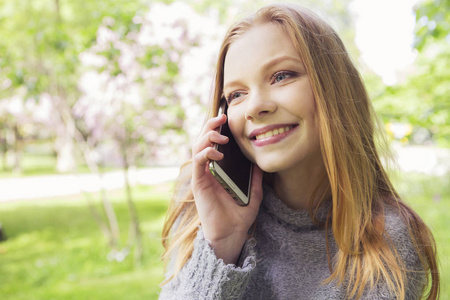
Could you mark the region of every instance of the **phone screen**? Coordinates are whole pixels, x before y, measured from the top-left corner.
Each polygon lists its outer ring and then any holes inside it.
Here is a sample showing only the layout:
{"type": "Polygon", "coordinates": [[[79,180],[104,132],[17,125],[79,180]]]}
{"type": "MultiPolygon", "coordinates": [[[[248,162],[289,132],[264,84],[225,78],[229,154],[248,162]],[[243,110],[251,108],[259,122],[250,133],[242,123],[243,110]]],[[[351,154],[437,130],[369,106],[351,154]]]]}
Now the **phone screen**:
{"type": "MultiPolygon", "coordinates": [[[[249,193],[250,189],[252,163],[247,159],[241,151],[230,130],[227,119],[227,122],[221,126],[221,134],[226,136],[229,138],[229,142],[224,145],[218,144],[218,151],[224,154],[224,156],[222,160],[215,162],[219,165],[242,192],[245,196],[250,197],[249,193]]],[[[224,113],[227,114],[227,106],[225,104],[224,113]]]]}

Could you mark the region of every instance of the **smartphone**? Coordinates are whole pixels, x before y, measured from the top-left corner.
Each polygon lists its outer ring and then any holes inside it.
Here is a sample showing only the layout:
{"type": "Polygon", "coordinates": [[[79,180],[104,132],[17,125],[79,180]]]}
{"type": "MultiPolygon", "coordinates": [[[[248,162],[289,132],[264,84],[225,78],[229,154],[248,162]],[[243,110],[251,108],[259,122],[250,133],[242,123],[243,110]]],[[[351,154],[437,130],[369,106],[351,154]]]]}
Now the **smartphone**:
{"type": "MultiPolygon", "coordinates": [[[[210,161],[209,165],[209,169],[211,173],[222,186],[239,205],[244,206],[248,205],[250,198],[251,183],[253,164],[244,155],[241,151],[230,130],[227,118],[227,122],[221,126],[219,132],[230,139],[226,145],[216,144],[214,146],[218,151],[224,154],[223,160],[217,161],[210,161]]],[[[219,110],[219,116],[223,113],[227,114],[227,102],[223,100],[219,110]]]]}

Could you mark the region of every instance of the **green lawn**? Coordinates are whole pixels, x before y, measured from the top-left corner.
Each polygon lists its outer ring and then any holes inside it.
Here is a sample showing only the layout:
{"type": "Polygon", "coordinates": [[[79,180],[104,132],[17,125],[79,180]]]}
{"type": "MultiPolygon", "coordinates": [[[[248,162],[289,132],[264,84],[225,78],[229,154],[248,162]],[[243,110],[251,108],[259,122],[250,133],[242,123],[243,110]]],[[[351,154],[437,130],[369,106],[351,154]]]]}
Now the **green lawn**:
{"type": "MultiPolygon", "coordinates": [[[[47,152],[24,152],[21,162],[21,173],[16,173],[11,170],[12,166],[6,167],[3,163],[2,159],[0,159],[0,178],[17,177],[23,177],[45,175],[58,174],[56,169],[57,161],[56,156],[51,154],[47,152]]],[[[78,164],[77,169],[78,173],[90,173],[89,168],[84,164],[78,164]]],[[[109,166],[100,168],[104,172],[119,170],[122,169],[118,167],[109,166]]]]}
{"type": "MultiPolygon", "coordinates": [[[[0,219],[8,236],[8,241],[0,243],[0,300],[65,299],[157,299],[159,289],[158,284],[162,281],[163,267],[159,259],[162,251],[160,240],[162,224],[172,188],[171,183],[158,186],[134,188],[134,193],[144,235],[145,256],[142,266],[137,268],[133,267],[132,254],[122,262],[111,262],[106,259],[109,251],[104,239],[87,208],[85,199],[81,197],[73,197],[0,204],[0,219]]],[[[399,190],[430,226],[438,243],[441,267],[442,290],[441,299],[450,299],[450,261],[450,236],[447,231],[450,226],[450,178],[444,177],[438,178],[407,174],[397,180],[399,190]]],[[[126,205],[122,199],[122,191],[114,191],[110,193],[121,224],[123,239],[126,239],[128,216],[126,205]]]]}
{"type": "MultiPolygon", "coordinates": [[[[5,168],[1,159],[0,162],[0,178],[4,178],[12,176],[30,176],[48,174],[52,174],[56,173],[56,157],[50,154],[44,153],[34,153],[32,154],[28,153],[24,153],[21,163],[21,167],[22,169],[21,174],[12,174],[11,170],[5,168]]],[[[9,166],[10,169],[12,166],[9,166]]]]}
{"type": "Polygon", "coordinates": [[[403,174],[396,181],[396,185],[399,191],[404,197],[407,202],[412,206],[430,227],[434,235],[438,248],[438,256],[440,265],[441,285],[441,300],[445,299],[450,300],[450,235],[449,231],[450,227],[450,176],[438,177],[427,176],[416,174],[403,174]]]}
{"type": "MultiPolygon", "coordinates": [[[[0,219],[8,236],[8,241],[0,243],[0,300],[63,299],[157,299],[158,285],[162,281],[163,267],[159,259],[163,249],[160,242],[160,233],[169,198],[171,185],[166,184],[155,187],[139,187],[134,190],[144,238],[144,258],[142,266],[134,268],[132,253],[122,263],[106,260],[109,250],[104,239],[86,206],[86,201],[81,197],[71,197],[63,199],[38,200],[31,202],[0,204],[0,219]]],[[[124,242],[128,231],[128,212],[125,204],[121,199],[123,191],[116,191],[111,193],[122,231],[124,242]]]]}

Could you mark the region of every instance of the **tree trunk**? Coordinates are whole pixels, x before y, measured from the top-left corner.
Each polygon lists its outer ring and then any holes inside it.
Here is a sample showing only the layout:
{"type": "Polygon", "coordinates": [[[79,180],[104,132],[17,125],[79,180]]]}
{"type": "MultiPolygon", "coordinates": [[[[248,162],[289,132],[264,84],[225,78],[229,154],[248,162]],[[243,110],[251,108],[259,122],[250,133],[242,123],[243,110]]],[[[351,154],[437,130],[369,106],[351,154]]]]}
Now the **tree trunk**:
{"type": "Polygon", "coordinates": [[[73,172],[76,168],[76,164],[74,156],[74,143],[72,138],[74,129],[69,123],[64,125],[65,128],[64,133],[60,132],[55,143],[57,155],[57,165],[56,167],[57,171],[62,173],[73,172]]]}
{"type": "Polygon", "coordinates": [[[0,130],[0,141],[2,161],[2,169],[5,173],[8,169],[7,154],[8,149],[8,145],[7,141],[6,134],[7,133],[6,128],[2,128],[2,130],[0,130]]]}
{"type": "Polygon", "coordinates": [[[134,261],[135,265],[140,265],[142,261],[143,254],[142,235],[140,228],[139,219],[138,215],[133,199],[129,177],[129,170],[128,157],[127,157],[125,145],[123,145],[123,151],[124,169],[125,189],[126,197],[129,210],[130,217],[129,232],[129,236],[127,241],[127,245],[130,250],[134,243],[135,246],[134,251],[134,261]]]}
{"type": "MultiPolygon", "coordinates": [[[[120,231],[118,221],[113,207],[111,202],[108,199],[105,188],[102,185],[101,190],[101,197],[104,211],[108,220],[108,222],[111,234],[111,238],[110,245],[112,249],[117,249],[120,237],[120,231]]],[[[102,176],[102,175],[99,171],[99,175],[102,176]]],[[[103,179],[100,181],[103,182],[103,179]]]]}
{"type": "MultiPolygon", "coordinates": [[[[95,174],[101,179],[102,175],[96,162],[92,158],[92,151],[89,146],[84,140],[81,134],[76,127],[73,117],[67,104],[59,99],[55,102],[55,106],[60,114],[61,119],[67,128],[74,129],[68,131],[70,137],[76,144],[80,150],[85,161],[91,173],[95,174]]],[[[116,249],[119,242],[119,227],[116,215],[112,205],[107,196],[102,180],[100,180],[101,184],[100,189],[101,199],[106,216],[108,220],[108,224],[107,226],[94,206],[87,197],[89,208],[92,213],[94,218],[107,239],[109,245],[112,249],[116,249]]]]}
{"type": "Polygon", "coordinates": [[[23,148],[21,138],[17,124],[13,124],[12,128],[6,132],[6,144],[9,145],[8,150],[6,153],[6,166],[12,166],[12,172],[16,174],[20,174],[22,169],[21,166],[21,160],[23,148]]]}
{"type": "Polygon", "coordinates": [[[57,22],[61,22],[60,6],[60,2],[59,0],[55,0],[55,6],[57,17],[57,22]]]}

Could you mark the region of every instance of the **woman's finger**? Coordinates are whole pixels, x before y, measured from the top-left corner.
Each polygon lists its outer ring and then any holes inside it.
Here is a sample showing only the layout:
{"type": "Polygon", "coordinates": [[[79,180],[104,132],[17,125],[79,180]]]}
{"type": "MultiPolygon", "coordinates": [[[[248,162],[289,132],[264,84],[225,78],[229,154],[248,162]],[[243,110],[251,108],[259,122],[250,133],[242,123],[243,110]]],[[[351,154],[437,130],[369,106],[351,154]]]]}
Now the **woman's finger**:
{"type": "Polygon", "coordinates": [[[202,136],[206,134],[207,132],[211,131],[215,131],[218,127],[222,125],[226,122],[227,118],[225,114],[223,114],[216,117],[214,117],[208,120],[204,126],[202,130],[200,135],[202,136]]]}
{"type": "Polygon", "coordinates": [[[215,143],[218,144],[225,144],[228,142],[229,138],[223,135],[222,135],[216,131],[210,131],[205,134],[205,135],[201,137],[193,147],[193,153],[194,155],[199,152],[215,143]]]}
{"type": "Polygon", "coordinates": [[[263,193],[262,188],[263,172],[261,168],[259,168],[255,163],[253,166],[252,179],[251,194],[250,199],[249,208],[252,207],[256,209],[258,209],[262,199],[263,193]]]}
{"type": "Polygon", "coordinates": [[[223,159],[223,154],[211,147],[207,147],[198,153],[193,156],[193,179],[197,179],[203,176],[205,172],[205,168],[207,163],[211,160],[213,160],[217,161],[223,159]]]}

